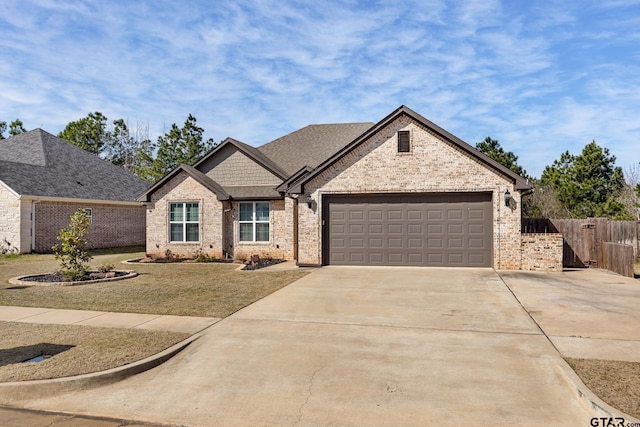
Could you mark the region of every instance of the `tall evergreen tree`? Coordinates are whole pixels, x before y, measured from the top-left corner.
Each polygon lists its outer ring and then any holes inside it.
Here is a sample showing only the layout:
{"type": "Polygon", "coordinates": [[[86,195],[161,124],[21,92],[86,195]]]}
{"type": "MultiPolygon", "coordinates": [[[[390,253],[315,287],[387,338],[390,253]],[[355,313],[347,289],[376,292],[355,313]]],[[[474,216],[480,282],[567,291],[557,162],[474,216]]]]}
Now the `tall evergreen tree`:
{"type": "Polygon", "coordinates": [[[88,113],[88,116],[69,123],[57,136],[85,150],[97,155],[101,155],[111,136],[107,129],[107,117],[100,112],[88,113]]]}
{"type": "Polygon", "coordinates": [[[494,140],[489,136],[483,141],[476,144],[475,148],[489,157],[523,177],[528,179],[530,178],[522,167],[517,163],[518,157],[512,151],[505,152],[503,148],[500,145],[498,140],[494,140]]]}
{"type": "Polygon", "coordinates": [[[9,126],[9,135],[11,136],[15,136],[21,133],[26,132],[26,130],[23,125],[23,122],[19,119],[15,119],[17,120],[12,121],[9,126]]]}
{"type": "Polygon", "coordinates": [[[567,151],[562,154],[560,158],[544,169],[540,181],[542,185],[551,187],[560,203],[572,217],[578,218],[595,217],[604,217],[622,219],[627,219],[628,215],[624,205],[619,198],[625,183],[622,168],[615,166],[616,159],[607,148],[602,148],[593,141],[587,144],[579,155],[572,155],[567,151]]]}
{"type": "Polygon", "coordinates": [[[213,147],[214,143],[212,139],[204,140],[203,135],[204,129],[197,125],[197,119],[190,113],[181,129],[174,123],[169,131],[163,135],[158,137],[156,158],[153,162],[149,175],[156,180],[163,176],[180,164],[192,165],[213,147]]]}

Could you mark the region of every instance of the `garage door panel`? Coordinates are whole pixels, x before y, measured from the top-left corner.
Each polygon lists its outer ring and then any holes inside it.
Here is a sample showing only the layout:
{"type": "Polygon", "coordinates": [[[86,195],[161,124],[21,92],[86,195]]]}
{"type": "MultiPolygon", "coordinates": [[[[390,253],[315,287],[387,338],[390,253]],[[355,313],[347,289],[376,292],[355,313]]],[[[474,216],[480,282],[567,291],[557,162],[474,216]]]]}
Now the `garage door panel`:
{"type": "Polygon", "coordinates": [[[360,224],[349,224],[349,233],[352,234],[364,234],[364,230],[365,226],[363,223],[358,223],[360,224]]]}
{"type": "Polygon", "coordinates": [[[422,239],[411,238],[407,240],[407,247],[411,249],[422,249],[424,246],[424,240],[422,239]]]}
{"type": "Polygon", "coordinates": [[[387,230],[389,234],[403,234],[403,224],[387,224],[387,230]]]}
{"type": "Polygon", "coordinates": [[[447,231],[449,235],[453,234],[458,235],[462,235],[464,232],[464,224],[460,223],[458,224],[448,224],[447,227],[447,231]]]}
{"type": "Polygon", "coordinates": [[[368,232],[371,236],[372,235],[382,234],[384,230],[383,225],[384,224],[368,224],[368,232]]]}
{"type": "Polygon", "coordinates": [[[457,193],[453,194],[428,195],[327,196],[324,206],[325,212],[324,219],[328,218],[325,237],[327,255],[324,261],[332,264],[377,265],[473,266],[492,266],[492,206],[490,193],[457,193]]]}
{"type": "Polygon", "coordinates": [[[369,238],[368,240],[369,248],[373,249],[376,248],[382,248],[384,247],[384,243],[383,239],[377,238],[369,238]]]}
{"type": "Polygon", "coordinates": [[[421,236],[423,232],[423,225],[421,224],[407,224],[407,234],[410,235],[417,235],[421,236]]]}

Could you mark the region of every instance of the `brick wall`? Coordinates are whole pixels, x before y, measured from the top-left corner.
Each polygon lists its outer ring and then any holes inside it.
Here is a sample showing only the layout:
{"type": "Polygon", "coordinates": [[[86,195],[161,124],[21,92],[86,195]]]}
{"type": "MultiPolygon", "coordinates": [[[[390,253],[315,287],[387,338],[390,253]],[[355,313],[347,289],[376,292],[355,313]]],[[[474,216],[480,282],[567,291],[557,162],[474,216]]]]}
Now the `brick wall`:
{"type": "Polygon", "coordinates": [[[227,212],[227,224],[225,228],[225,240],[232,243],[227,246],[229,253],[233,255],[235,259],[247,259],[252,255],[256,254],[263,258],[268,257],[291,260],[293,259],[293,249],[294,245],[293,236],[294,227],[293,220],[293,203],[296,202],[288,197],[283,200],[274,200],[270,201],[270,241],[262,243],[248,243],[239,241],[238,219],[239,213],[239,202],[231,202],[231,211],[227,212]]]}
{"type": "Polygon", "coordinates": [[[89,232],[86,237],[88,242],[88,248],[100,248],[142,245],[145,241],[145,211],[144,206],[112,205],[88,203],[50,202],[40,202],[35,204],[35,252],[46,252],[51,251],[51,247],[57,243],[56,238],[60,230],[69,226],[71,216],[79,209],[91,209],[92,221],[89,232]]]}
{"type": "Polygon", "coordinates": [[[563,267],[563,235],[558,233],[540,234],[525,233],[521,235],[522,245],[521,249],[522,255],[522,270],[529,271],[561,272],[563,267]]]}
{"type": "Polygon", "coordinates": [[[322,213],[322,196],[326,194],[402,193],[407,192],[425,193],[432,192],[491,192],[493,196],[493,244],[494,254],[493,267],[500,269],[519,269],[521,264],[520,211],[520,195],[513,187],[511,180],[492,170],[455,146],[444,141],[415,121],[403,116],[381,130],[307,184],[304,189],[310,193],[316,202],[311,209],[304,203],[299,203],[299,262],[303,264],[320,264],[322,260],[321,227],[322,213]],[[397,153],[397,133],[400,129],[411,131],[411,153],[397,153]],[[515,208],[504,207],[504,192],[508,189],[514,198],[515,208]]]}
{"type": "Polygon", "coordinates": [[[24,248],[21,242],[20,232],[21,222],[21,203],[19,199],[3,185],[0,183],[0,251],[21,252],[30,252],[30,247],[24,248]]]}
{"type": "Polygon", "coordinates": [[[189,257],[200,251],[210,256],[222,257],[223,243],[223,202],[218,201],[214,193],[204,187],[192,178],[185,172],[181,172],[152,194],[151,202],[147,204],[147,221],[146,252],[152,256],[163,257],[168,248],[174,255],[189,257]],[[187,242],[173,243],[169,241],[169,206],[171,202],[199,202],[200,225],[199,242],[187,242]]]}

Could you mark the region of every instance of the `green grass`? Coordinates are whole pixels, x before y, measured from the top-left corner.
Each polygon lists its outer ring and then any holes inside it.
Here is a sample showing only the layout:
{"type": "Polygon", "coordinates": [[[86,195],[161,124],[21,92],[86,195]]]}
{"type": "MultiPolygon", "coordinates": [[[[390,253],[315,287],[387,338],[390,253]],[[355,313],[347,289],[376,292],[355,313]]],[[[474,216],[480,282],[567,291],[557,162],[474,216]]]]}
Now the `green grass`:
{"type": "Polygon", "coordinates": [[[143,257],[144,252],[120,252],[96,255],[91,263],[93,267],[110,263],[115,264],[117,269],[133,269],[140,274],[136,278],[113,282],[65,287],[34,286],[30,287],[14,286],[8,283],[8,278],[29,274],[48,273],[56,270],[59,266],[52,255],[22,255],[17,258],[0,258],[0,305],[122,312],[217,317],[225,317],[304,276],[305,272],[293,271],[267,272],[263,271],[251,272],[238,271],[238,264],[148,264],[122,265],[121,260],[143,257]]]}
{"type": "MultiPolygon", "coordinates": [[[[146,264],[124,265],[120,261],[144,257],[143,248],[91,251],[94,258],[90,264],[93,268],[106,264],[114,264],[117,269],[132,269],[141,274],[136,278],[113,282],[65,287],[15,286],[8,283],[9,278],[24,275],[54,272],[60,265],[51,254],[0,256],[0,305],[158,314],[185,315],[211,317],[225,317],[304,276],[306,272],[295,271],[273,272],[238,272],[238,265],[209,263],[197,264],[146,264]]],[[[0,381],[13,381],[62,377],[105,370],[137,361],[159,352],[186,338],[189,334],[131,329],[97,328],[88,326],[31,324],[27,323],[0,322],[0,381]],[[44,353],[62,351],[50,359],[39,363],[20,363],[27,359],[44,353]]]]}

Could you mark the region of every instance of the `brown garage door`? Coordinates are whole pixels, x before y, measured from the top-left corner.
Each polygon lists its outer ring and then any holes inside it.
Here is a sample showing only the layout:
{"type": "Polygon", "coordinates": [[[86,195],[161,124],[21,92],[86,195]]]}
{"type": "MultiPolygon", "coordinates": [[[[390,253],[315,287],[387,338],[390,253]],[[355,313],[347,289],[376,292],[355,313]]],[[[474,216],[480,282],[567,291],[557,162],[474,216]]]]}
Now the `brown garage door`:
{"type": "Polygon", "coordinates": [[[324,263],[336,265],[390,265],[490,267],[492,263],[492,206],[490,193],[457,193],[453,194],[353,196],[325,196],[323,221],[324,263]]]}

